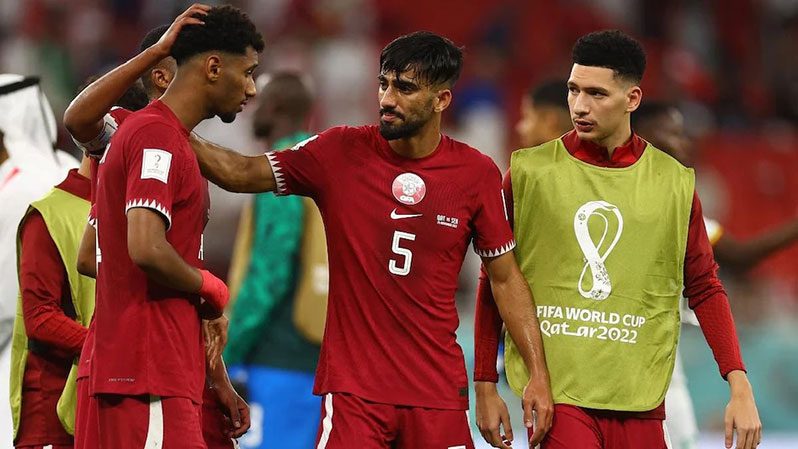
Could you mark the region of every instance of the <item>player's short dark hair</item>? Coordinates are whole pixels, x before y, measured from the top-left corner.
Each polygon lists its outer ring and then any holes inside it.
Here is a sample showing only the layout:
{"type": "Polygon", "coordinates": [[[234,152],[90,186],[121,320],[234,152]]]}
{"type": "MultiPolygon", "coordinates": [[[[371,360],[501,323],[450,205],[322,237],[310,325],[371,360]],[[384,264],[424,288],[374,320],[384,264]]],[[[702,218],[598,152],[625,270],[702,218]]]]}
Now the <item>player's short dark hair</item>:
{"type": "MultiPolygon", "coordinates": [[[[144,37],[140,43],[139,47],[139,51],[142,52],[156,43],[165,33],[168,29],[170,25],[161,25],[150,30],[144,37]]],[[[151,71],[146,71],[140,78],[145,94],[150,91],[154,96],[157,91],[157,87],[154,84],[151,77],[151,71]]]]}
{"type": "Polygon", "coordinates": [[[631,113],[631,122],[632,130],[643,126],[647,123],[668,113],[676,108],[676,106],[670,103],[663,101],[643,101],[635,111],[631,113]]]}
{"type": "Polygon", "coordinates": [[[129,87],[125,92],[117,101],[115,105],[132,111],[136,111],[145,107],[149,104],[149,98],[141,80],[137,80],[134,84],[129,87]]]}
{"type": "Polygon", "coordinates": [[[179,65],[196,55],[210,51],[220,51],[233,54],[244,55],[249,46],[258,52],[262,51],[264,47],[263,38],[247,15],[239,9],[229,5],[211,8],[204,17],[198,13],[194,16],[201,19],[205,23],[201,25],[186,25],[181,30],[172,46],[171,53],[179,65]]]}
{"type": "Polygon", "coordinates": [[[271,92],[268,100],[274,102],[274,106],[279,114],[283,114],[293,120],[305,120],[313,108],[313,95],[299,73],[288,71],[282,71],[274,74],[270,79],[268,83],[269,89],[275,89],[271,92]]]}
{"type": "Polygon", "coordinates": [[[169,25],[161,25],[150,30],[144,37],[140,43],[139,48],[139,52],[142,52],[156,43],[165,34],[169,27],[169,25]]]}
{"type": "MultiPolygon", "coordinates": [[[[147,106],[149,102],[149,99],[140,79],[132,84],[114,104],[116,106],[124,108],[133,111],[141,109],[147,106]]],[[[100,75],[95,74],[88,77],[77,89],[76,94],[78,94],[87,88],[91,84],[100,78],[100,75]]]]}
{"type": "Polygon", "coordinates": [[[618,30],[604,30],[588,34],[578,39],[572,50],[572,63],[588,66],[608,68],[612,70],[615,75],[638,84],[641,82],[646,67],[646,55],[639,42],[628,35],[618,30]]]}
{"type": "Polygon", "coordinates": [[[532,101],[535,107],[544,106],[558,107],[568,112],[569,108],[567,97],[567,81],[562,79],[551,79],[531,87],[527,94],[532,101]]]}
{"type": "Polygon", "coordinates": [[[451,40],[428,31],[419,31],[396,38],[383,49],[380,56],[380,73],[393,72],[397,76],[401,73],[410,69],[415,70],[416,77],[421,81],[433,86],[443,84],[452,88],[460,76],[463,60],[462,48],[455,45],[451,40]]]}

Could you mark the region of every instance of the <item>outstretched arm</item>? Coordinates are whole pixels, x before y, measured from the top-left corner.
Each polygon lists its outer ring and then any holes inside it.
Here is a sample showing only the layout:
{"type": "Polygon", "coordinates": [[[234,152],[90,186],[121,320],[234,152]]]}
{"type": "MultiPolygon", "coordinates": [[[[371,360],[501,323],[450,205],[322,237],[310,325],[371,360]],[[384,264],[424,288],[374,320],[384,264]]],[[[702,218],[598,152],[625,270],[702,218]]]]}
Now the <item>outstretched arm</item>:
{"type": "Polygon", "coordinates": [[[530,379],[524,390],[522,401],[525,425],[530,429],[533,425],[533,411],[537,412],[537,422],[530,443],[531,447],[537,445],[543,438],[551,426],[553,417],[553,402],[540,329],[536,313],[535,303],[528,285],[516,262],[513,251],[494,258],[483,258],[483,262],[489,277],[496,304],[508,331],[516,344],[530,374],[530,379]]]}
{"type": "Polygon", "coordinates": [[[210,142],[192,133],[190,140],[191,146],[197,157],[203,176],[223,189],[233,192],[242,192],[253,193],[271,191],[275,190],[276,186],[274,175],[266,155],[254,156],[246,156],[210,142]]]}
{"type": "Polygon", "coordinates": [[[775,229],[764,233],[752,239],[743,241],[735,239],[727,234],[723,235],[714,246],[715,257],[721,267],[728,268],[738,272],[747,271],[772,254],[798,241],[798,220],[794,220],[775,229]]]}
{"type": "Polygon", "coordinates": [[[151,67],[170,54],[171,47],[182,27],[189,24],[203,24],[202,20],[193,17],[194,14],[206,14],[210,7],[202,4],[194,4],[177,17],[161,39],[155,44],[120,66],[114,69],[86,87],[70,104],[64,114],[64,125],[73,137],[80,142],[88,142],[94,139],[102,132],[104,124],[103,119],[105,115],[130,86],[151,67]]]}

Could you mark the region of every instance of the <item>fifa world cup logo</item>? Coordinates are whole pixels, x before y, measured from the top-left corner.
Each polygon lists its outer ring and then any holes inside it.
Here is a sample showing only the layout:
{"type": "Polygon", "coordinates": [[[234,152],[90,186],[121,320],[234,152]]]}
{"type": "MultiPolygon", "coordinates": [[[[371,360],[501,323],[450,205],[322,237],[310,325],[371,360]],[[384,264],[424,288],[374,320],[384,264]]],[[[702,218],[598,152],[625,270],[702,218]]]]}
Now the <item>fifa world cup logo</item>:
{"type": "Polygon", "coordinates": [[[596,300],[604,300],[612,293],[612,283],[605,264],[607,258],[613,250],[620,238],[623,230],[623,217],[617,207],[605,201],[591,201],[581,206],[577,211],[574,218],[574,230],[577,241],[584,256],[585,264],[583,268],[577,285],[579,293],[585,298],[596,300]],[[599,223],[603,222],[604,228],[597,243],[592,239],[588,225],[592,216],[599,217],[599,223]],[[608,246],[604,244],[609,241],[609,235],[611,227],[611,221],[617,221],[617,228],[608,246]],[[590,288],[586,289],[584,284],[589,284],[590,288]],[[606,247],[603,253],[600,252],[602,247],[606,247]],[[585,280],[589,270],[590,276],[585,280]],[[617,220],[610,220],[614,216],[617,220]]]}

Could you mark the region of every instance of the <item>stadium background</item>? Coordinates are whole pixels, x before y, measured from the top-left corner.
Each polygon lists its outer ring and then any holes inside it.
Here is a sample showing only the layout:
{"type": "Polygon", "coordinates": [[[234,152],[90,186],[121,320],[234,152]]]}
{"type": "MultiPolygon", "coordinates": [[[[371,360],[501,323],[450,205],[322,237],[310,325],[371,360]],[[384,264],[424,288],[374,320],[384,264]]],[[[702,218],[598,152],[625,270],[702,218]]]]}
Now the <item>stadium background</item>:
{"type": "MultiPolygon", "coordinates": [[[[465,71],[455,90],[454,106],[446,115],[445,132],[491,154],[502,169],[517,141],[513,131],[521,96],[529,85],[550,77],[567,77],[570,65],[570,47],[578,36],[600,28],[621,28],[642,40],[648,54],[648,67],[643,85],[644,99],[665,99],[680,105],[699,155],[697,169],[700,192],[707,215],[720,221],[729,233],[741,239],[798,216],[798,65],[798,0],[601,0],[387,1],[363,0],[252,0],[230,2],[248,11],[266,38],[267,48],[261,58],[260,74],[277,69],[296,69],[308,75],[318,97],[312,128],[317,131],[336,124],[363,124],[377,121],[376,80],[379,49],[396,35],[423,28],[446,35],[466,48],[465,71]]],[[[170,0],[1,0],[0,5],[0,71],[40,76],[59,121],[78,84],[88,76],[106,71],[134,54],[140,39],[151,27],[168,22],[190,2],[170,0]]],[[[721,272],[731,297],[743,351],[765,429],[764,448],[798,447],[798,262],[797,244],[743,276],[721,272]]],[[[683,330],[685,365],[704,441],[702,447],[720,447],[723,411],[728,393],[698,328],[683,330]]],[[[206,233],[206,256],[215,272],[226,273],[239,210],[248,197],[212,190],[212,218],[206,233]]],[[[255,154],[264,151],[250,136],[252,105],[231,126],[212,120],[198,127],[199,134],[223,144],[255,154]]],[[[462,274],[462,284],[458,298],[462,320],[459,335],[470,369],[473,361],[472,322],[476,261],[472,257],[462,274]]],[[[61,125],[59,147],[75,150],[61,125]]]]}

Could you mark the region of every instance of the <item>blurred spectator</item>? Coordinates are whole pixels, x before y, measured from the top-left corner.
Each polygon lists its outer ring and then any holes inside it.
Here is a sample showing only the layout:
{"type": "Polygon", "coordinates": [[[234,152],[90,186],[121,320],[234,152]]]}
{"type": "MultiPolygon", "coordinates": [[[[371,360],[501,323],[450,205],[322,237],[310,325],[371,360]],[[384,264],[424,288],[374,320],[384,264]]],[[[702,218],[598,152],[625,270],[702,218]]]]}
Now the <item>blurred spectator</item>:
{"type": "MultiPolygon", "coordinates": [[[[230,278],[231,293],[235,297],[230,324],[230,335],[225,357],[233,373],[238,369],[246,373],[248,398],[252,411],[252,429],[240,442],[243,448],[305,448],[313,446],[320,418],[320,401],[312,392],[326,315],[328,272],[325,234],[319,211],[311,199],[295,196],[279,197],[270,192],[254,195],[252,204],[245,207],[239,227],[230,278]]],[[[306,83],[295,73],[282,72],[271,75],[259,95],[253,130],[256,136],[264,141],[267,149],[286,149],[312,136],[306,130],[314,99],[306,83]]]]}

